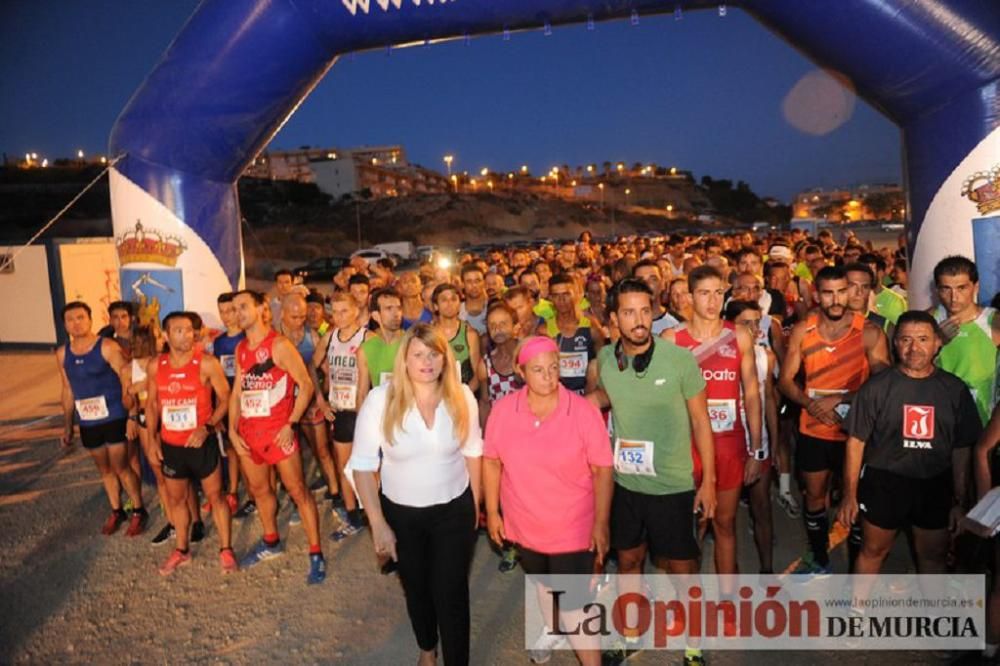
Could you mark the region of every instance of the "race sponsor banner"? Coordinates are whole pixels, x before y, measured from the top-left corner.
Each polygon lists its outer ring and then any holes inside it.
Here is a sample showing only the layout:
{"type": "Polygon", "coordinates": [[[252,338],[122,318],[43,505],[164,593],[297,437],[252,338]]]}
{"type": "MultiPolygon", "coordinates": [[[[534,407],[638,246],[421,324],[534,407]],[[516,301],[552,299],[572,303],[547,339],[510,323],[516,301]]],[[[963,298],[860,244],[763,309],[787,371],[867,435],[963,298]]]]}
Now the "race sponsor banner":
{"type": "Polygon", "coordinates": [[[530,649],[543,632],[567,639],[558,641],[557,649],[571,649],[572,644],[608,650],[626,644],[630,649],[667,650],[694,648],[713,650],[981,650],[985,643],[985,577],[981,575],[732,575],[593,575],[525,576],[525,647],[530,649]],[[545,612],[539,608],[538,585],[551,605],[545,612]]]}

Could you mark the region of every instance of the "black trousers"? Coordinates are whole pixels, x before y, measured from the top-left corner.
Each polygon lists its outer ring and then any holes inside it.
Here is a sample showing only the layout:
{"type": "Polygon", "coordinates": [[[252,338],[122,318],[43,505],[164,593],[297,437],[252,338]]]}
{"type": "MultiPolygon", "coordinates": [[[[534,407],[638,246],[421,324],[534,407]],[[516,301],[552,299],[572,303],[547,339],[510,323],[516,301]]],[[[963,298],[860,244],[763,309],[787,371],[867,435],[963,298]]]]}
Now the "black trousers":
{"type": "Polygon", "coordinates": [[[446,503],[424,507],[411,507],[394,503],[383,495],[380,497],[383,514],[397,538],[398,571],[404,591],[409,618],[419,647],[427,652],[436,648],[439,634],[445,666],[463,666],[469,663],[470,621],[470,607],[468,578],[476,536],[477,515],[471,490],[467,487],[462,495],[446,503]]]}

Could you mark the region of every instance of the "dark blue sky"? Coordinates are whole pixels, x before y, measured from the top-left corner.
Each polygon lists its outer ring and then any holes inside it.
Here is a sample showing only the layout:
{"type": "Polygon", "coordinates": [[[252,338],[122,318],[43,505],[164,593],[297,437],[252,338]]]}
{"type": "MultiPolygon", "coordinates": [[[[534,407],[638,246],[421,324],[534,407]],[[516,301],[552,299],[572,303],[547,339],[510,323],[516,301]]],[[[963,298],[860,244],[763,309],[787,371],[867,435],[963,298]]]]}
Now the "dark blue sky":
{"type": "MultiPolygon", "coordinates": [[[[525,163],[542,173],[554,165],[609,161],[656,162],[722,178],[746,180],[757,193],[786,199],[803,188],[901,180],[900,136],[896,126],[860,100],[848,121],[825,136],[812,136],[792,127],[782,114],[782,101],[797,82],[817,67],[745,14],[731,8],[724,19],[714,11],[686,12],[681,22],[668,15],[596,25],[594,32],[580,26],[512,35],[508,42],[498,35],[432,46],[343,57],[273,141],[272,148],[403,143],[412,161],[443,170],[442,155],[453,153],[457,170],[512,170],[525,163]]],[[[161,2],[10,0],[0,6],[0,147],[13,159],[31,150],[51,157],[104,151],[112,122],[197,3],[192,0],[161,2]]]]}

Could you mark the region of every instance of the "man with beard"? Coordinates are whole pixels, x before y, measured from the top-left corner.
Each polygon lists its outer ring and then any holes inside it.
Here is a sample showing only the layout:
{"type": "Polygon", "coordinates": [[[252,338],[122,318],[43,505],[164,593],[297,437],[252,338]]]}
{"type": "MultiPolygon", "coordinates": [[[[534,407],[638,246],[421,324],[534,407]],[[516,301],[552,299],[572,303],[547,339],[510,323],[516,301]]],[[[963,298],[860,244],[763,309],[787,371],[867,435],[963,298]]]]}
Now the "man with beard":
{"type": "Polygon", "coordinates": [[[982,430],[973,396],[960,378],[933,365],[942,343],[939,327],[930,314],[913,310],[899,316],[894,343],[899,363],[892,369],[872,378],[859,391],[846,426],[849,435],[844,472],[844,497],[838,517],[846,527],[860,516],[863,527],[863,543],[853,574],[878,574],[899,530],[912,527],[919,574],[945,574],[950,529],[955,529],[967,506],[967,478],[971,445],[975,444],[982,430]]]}
{"type": "Polygon", "coordinates": [[[461,304],[459,317],[475,330],[481,337],[487,333],[487,294],[485,288],[484,272],[478,264],[470,262],[462,266],[460,274],[464,299],[461,304]]]}
{"type": "MultiPolygon", "coordinates": [[[[651,334],[653,306],[651,289],[641,280],[627,279],[616,285],[609,295],[609,317],[622,336],[616,345],[606,345],[598,354],[599,388],[586,396],[601,409],[610,408],[614,438],[614,488],[611,517],[611,546],[618,551],[619,574],[641,574],[648,551],[655,565],[674,575],[690,575],[698,571],[699,549],[694,534],[696,512],[706,519],[714,518],[716,506],[714,444],[706,394],[706,384],[693,354],[665,340],[655,340],[651,334]],[[703,463],[701,485],[696,488],[693,477],[692,441],[703,463]]],[[[634,653],[638,645],[627,640],[608,657],[620,662],[634,653]]],[[[639,576],[619,577],[619,594],[639,591],[639,576]]],[[[702,663],[700,653],[691,652],[685,656],[685,663],[702,663]]]]}
{"type": "Polygon", "coordinates": [[[166,495],[174,521],[176,548],[159,568],[159,573],[165,576],[190,563],[188,495],[193,492],[192,481],[199,481],[212,507],[213,517],[219,536],[221,570],[225,574],[237,571],[237,563],[231,547],[231,504],[224,499],[219,447],[215,430],[225,418],[228,405],[229,385],[221,363],[212,355],[204,352],[195,345],[194,316],[187,312],[172,312],[162,321],[168,344],[168,351],[150,360],[147,367],[148,398],[145,408],[146,424],[152,440],[151,447],[153,462],[162,464],[166,495]]]}
{"type": "Polygon", "coordinates": [[[793,328],[779,379],[779,388],[788,399],[802,407],[796,451],[796,466],[805,481],[805,506],[804,517],[810,552],[802,561],[802,573],[829,573],[827,499],[832,473],[843,468],[844,446],[847,436],[842,426],[855,394],[868,377],[890,365],[886,339],[881,330],[859,313],[849,311],[847,307],[849,292],[847,277],[841,267],[825,267],[816,272],[814,294],[818,307],[793,328]],[[804,384],[800,385],[796,379],[801,367],[804,371],[804,384]]]}
{"type": "Polygon", "coordinates": [[[229,431],[255,501],[264,532],[262,539],[240,562],[240,568],[249,568],[265,560],[280,556],[283,552],[277,526],[277,500],[270,482],[272,465],[276,469],[285,490],[295,503],[302,518],[309,545],[310,570],[306,580],[308,584],[318,584],[326,578],[326,566],[319,540],[319,521],[315,501],[305,485],[296,428],[314,396],[312,381],[299,352],[289,340],[268,327],[260,316],[268,310],[261,294],[248,290],[236,292],[234,299],[239,324],[246,336],[236,347],[236,373],[229,406],[229,431]]]}

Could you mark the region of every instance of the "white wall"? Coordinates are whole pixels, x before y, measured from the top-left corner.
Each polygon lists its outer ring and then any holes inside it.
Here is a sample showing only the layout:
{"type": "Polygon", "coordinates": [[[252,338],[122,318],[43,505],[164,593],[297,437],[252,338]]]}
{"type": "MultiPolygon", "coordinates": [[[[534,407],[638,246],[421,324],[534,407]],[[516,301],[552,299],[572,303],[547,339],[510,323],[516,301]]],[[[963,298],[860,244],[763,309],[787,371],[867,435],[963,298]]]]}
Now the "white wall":
{"type": "Polygon", "coordinates": [[[332,160],[328,160],[313,162],[310,165],[315,177],[315,181],[320,190],[336,198],[358,191],[357,170],[354,160],[349,157],[332,160]]]}
{"type": "MultiPolygon", "coordinates": [[[[0,318],[0,343],[18,343],[55,344],[57,340],[53,316],[53,306],[49,280],[48,265],[45,246],[32,246],[25,249],[14,261],[13,273],[0,273],[0,312],[4,313],[0,318]]],[[[0,253],[6,254],[16,252],[20,246],[0,246],[0,253]]]]}

